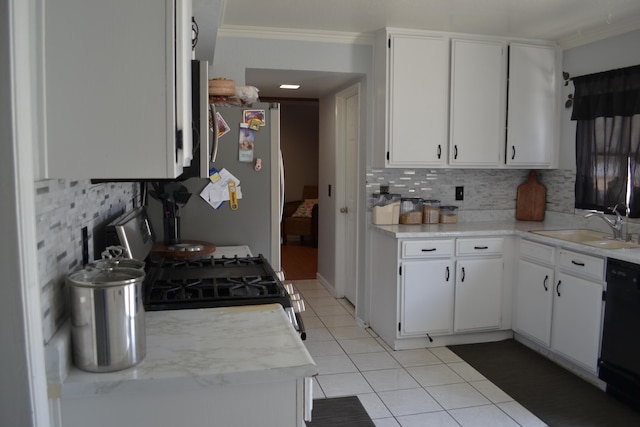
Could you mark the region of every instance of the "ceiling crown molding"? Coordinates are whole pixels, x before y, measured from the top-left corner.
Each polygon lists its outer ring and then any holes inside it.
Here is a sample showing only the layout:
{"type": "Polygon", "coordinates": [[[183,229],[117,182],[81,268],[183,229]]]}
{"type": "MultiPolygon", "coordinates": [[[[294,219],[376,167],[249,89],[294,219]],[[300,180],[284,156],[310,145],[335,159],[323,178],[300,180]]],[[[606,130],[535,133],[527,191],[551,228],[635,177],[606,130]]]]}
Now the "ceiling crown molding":
{"type": "Polygon", "coordinates": [[[623,18],[616,20],[615,25],[611,24],[606,26],[599,26],[584,30],[579,30],[575,32],[557,39],[557,42],[562,49],[565,50],[577,47],[627,33],[634,31],[640,30],[640,17],[632,16],[629,18],[623,18]]]}
{"type": "Polygon", "coordinates": [[[318,31],[282,28],[266,27],[258,27],[227,25],[222,25],[217,33],[219,37],[265,38],[270,39],[290,40],[299,41],[356,44],[373,45],[373,35],[370,33],[360,33],[325,31],[318,31]]]}

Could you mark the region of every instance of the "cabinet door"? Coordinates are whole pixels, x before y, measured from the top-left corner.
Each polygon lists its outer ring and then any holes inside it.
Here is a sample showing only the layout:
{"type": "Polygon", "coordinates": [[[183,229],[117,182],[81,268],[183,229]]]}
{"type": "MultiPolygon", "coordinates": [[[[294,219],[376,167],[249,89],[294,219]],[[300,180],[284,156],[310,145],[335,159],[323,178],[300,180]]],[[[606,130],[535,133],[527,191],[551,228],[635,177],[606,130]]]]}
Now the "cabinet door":
{"type": "Polygon", "coordinates": [[[59,0],[49,4],[44,13],[44,67],[45,113],[42,174],[47,178],[123,178],[176,178],[191,161],[192,134],[191,121],[191,0],[140,0],[135,2],[59,0]]]}
{"type": "Polygon", "coordinates": [[[459,40],[452,40],[450,136],[449,160],[452,165],[469,166],[496,166],[502,163],[504,149],[506,117],[505,107],[506,97],[506,44],[502,42],[459,40]]]}
{"type": "Polygon", "coordinates": [[[508,165],[519,166],[547,166],[551,165],[557,140],[556,136],[557,92],[556,50],[550,46],[527,45],[512,43],[509,49],[509,80],[507,146],[506,161],[508,165]]]}
{"type": "Polygon", "coordinates": [[[550,347],[552,306],[554,279],[554,270],[550,267],[544,266],[520,259],[518,265],[517,282],[515,308],[515,330],[539,341],[545,345],[550,347]]]}
{"type": "Polygon", "coordinates": [[[448,42],[442,38],[400,35],[390,36],[389,92],[388,143],[387,165],[400,167],[411,166],[435,166],[444,164],[446,153],[448,114],[448,42]]]}
{"type": "Polygon", "coordinates": [[[458,260],[456,272],[454,331],[461,331],[481,329],[494,329],[499,328],[501,319],[502,296],[503,258],[488,258],[486,259],[472,259],[458,260]]]}
{"type": "Polygon", "coordinates": [[[600,341],[600,330],[602,311],[602,297],[603,285],[563,273],[559,273],[554,289],[552,336],[552,348],[588,368],[593,372],[596,372],[600,341]]]}
{"type": "Polygon", "coordinates": [[[401,326],[400,335],[406,335],[446,333],[450,333],[452,329],[453,293],[453,263],[449,260],[431,260],[427,261],[406,262],[402,264],[401,319],[401,326]]]}

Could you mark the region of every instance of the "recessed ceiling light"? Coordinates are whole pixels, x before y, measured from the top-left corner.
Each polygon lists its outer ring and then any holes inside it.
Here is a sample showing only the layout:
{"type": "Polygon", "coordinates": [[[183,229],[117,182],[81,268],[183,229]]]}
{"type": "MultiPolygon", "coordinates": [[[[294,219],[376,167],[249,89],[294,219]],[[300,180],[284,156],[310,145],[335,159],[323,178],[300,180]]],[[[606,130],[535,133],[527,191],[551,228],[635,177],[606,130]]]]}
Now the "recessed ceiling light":
{"type": "Polygon", "coordinates": [[[278,87],[280,87],[280,89],[285,89],[294,90],[299,88],[301,86],[297,84],[282,84],[278,87]]]}

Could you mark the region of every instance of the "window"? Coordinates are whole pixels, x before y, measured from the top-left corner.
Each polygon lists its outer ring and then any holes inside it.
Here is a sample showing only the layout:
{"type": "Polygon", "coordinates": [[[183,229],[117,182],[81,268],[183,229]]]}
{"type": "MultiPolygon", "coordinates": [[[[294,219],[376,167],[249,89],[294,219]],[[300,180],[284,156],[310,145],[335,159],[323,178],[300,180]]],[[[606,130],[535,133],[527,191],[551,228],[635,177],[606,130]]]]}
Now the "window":
{"type": "Polygon", "coordinates": [[[640,216],[640,66],[626,68],[574,78],[575,92],[572,120],[577,120],[576,137],[576,208],[606,211],[618,203],[620,213],[624,214],[625,206],[629,206],[629,216],[635,218],[640,216]]]}

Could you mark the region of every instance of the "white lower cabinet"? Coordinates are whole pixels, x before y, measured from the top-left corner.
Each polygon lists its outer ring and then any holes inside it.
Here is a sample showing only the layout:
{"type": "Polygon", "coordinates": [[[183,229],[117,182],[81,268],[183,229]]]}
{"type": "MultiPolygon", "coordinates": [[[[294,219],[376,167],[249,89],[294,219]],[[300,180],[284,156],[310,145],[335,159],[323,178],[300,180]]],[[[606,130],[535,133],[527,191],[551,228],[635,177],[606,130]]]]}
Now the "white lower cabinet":
{"type": "Polygon", "coordinates": [[[503,238],[453,239],[397,239],[387,234],[375,232],[372,239],[372,251],[376,261],[373,265],[370,326],[385,342],[395,349],[418,348],[428,345],[443,345],[479,341],[482,333],[510,333],[510,322],[503,322],[504,312],[511,308],[503,303],[511,298],[503,298],[503,238]]]}
{"type": "Polygon", "coordinates": [[[551,346],[555,350],[588,367],[595,372],[597,368],[597,362],[600,344],[600,330],[602,310],[602,298],[603,286],[598,283],[580,278],[564,273],[559,273],[554,292],[554,302],[551,346]]]}
{"type": "Polygon", "coordinates": [[[503,261],[501,257],[499,258],[457,260],[455,295],[455,305],[454,328],[455,332],[472,330],[495,329],[500,328],[501,314],[501,306],[503,261]]]}
{"type": "Polygon", "coordinates": [[[597,373],[597,361],[599,354],[603,306],[604,274],[605,263],[603,258],[555,247],[522,240],[520,247],[520,259],[518,263],[517,284],[514,309],[514,330],[535,341],[545,347],[593,373],[597,373]]]}
{"type": "Polygon", "coordinates": [[[454,297],[453,274],[453,263],[450,259],[415,261],[402,263],[401,284],[401,320],[400,334],[405,335],[417,335],[451,333],[453,321],[453,301],[454,297]]]}
{"type": "Polygon", "coordinates": [[[552,304],[554,280],[554,272],[553,268],[525,260],[520,258],[518,265],[518,286],[515,305],[514,329],[535,339],[547,347],[551,345],[551,328],[552,304]]]}

